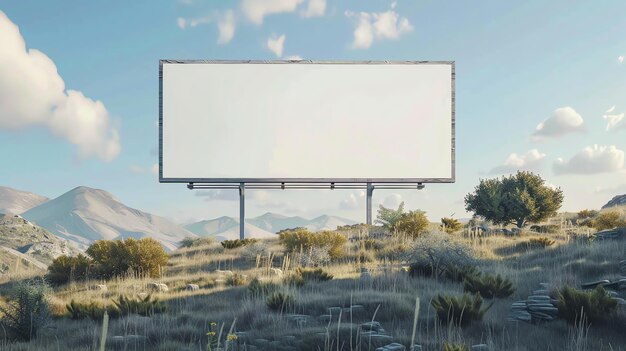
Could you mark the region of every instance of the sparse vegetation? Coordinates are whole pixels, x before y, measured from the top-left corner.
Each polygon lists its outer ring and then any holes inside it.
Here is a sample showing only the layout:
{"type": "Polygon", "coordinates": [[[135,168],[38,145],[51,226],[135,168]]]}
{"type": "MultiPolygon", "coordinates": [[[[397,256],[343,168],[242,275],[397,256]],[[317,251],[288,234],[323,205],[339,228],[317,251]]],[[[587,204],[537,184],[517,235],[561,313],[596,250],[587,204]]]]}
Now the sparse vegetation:
{"type": "Polygon", "coordinates": [[[378,211],[377,216],[375,223],[382,225],[383,228],[387,230],[391,233],[394,233],[398,230],[397,225],[401,218],[404,213],[404,202],[401,202],[396,210],[387,208],[380,204],[378,211]]]}
{"type": "Polygon", "coordinates": [[[138,297],[133,298],[121,295],[115,300],[113,300],[114,305],[119,311],[122,316],[133,314],[137,314],[143,316],[150,316],[157,313],[161,313],[165,311],[165,305],[157,298],[153,298],[149,294],[142,298],[138,297]]]}
{"type": "Polygon", "coordinates": [[[626,227],[626,219],[622,218],[621,214],[616,211],[605,212],[601,213],[592,221],[592,225],[595,229],[599,230],[612,229],[618,227],[626,227]]]}
{"type": "Polygon", "coordinates": [[[189,248],[205,246],[214,243],[214,239],[207,237],[197,238],[187,237],[180,241],[180,243],[179,247],[182,248],[189,248]]]}
{"type": "Polygon", "coordinates": [[[477,294],[472,296],[466,293],[461,296],[441,295],[437,295],[431,302],[432,307],[435,309],[438,319],[445,324],[451,324],[463,327],[468,326],[472,321],[481,321],[485,313],[491,306],[484,309],[482,307],[483,299],[477,294]]]}
{"type": "Polygon", "coordinates": [[[611,298],[611,295],[601,286],[597,286],[593,291],[581,291],[565,285],[558,293],[558,301],[557,306],[559,310],[559,316],[572,325],[579,324],[588,324],[592,325],[606,321],[614,316],[618,305],[617,301],[611,298]]]}
{"type": "Polygon", "coordinates": [[[16,284],[14,288],[9,292],[8,299],[5,305],[0,304],[0,326],[6,332],[9,339],[13,339],[26,341],[37,337],[38,333],[46,324],[50,316],[48,297],[51,291],[44,279],[34,278],[16,284]]]}
{"type": "Polygon", "coordinates": [[[457,220],[458,219],[443,217],[445,218],[441,218],[441,229],[446,232],[446,233],[451,234],[458,231],[462,229],[463,226],[461,222],[457,220]]]}
{"type": "Polygon", "coordinates": [[[472,275],[466,275],[464,282],[464,291],[474,294],[480,294],[481,297],[490,299],[493,298],[505,298],[511,296],[515,290],[512,283],[508,278],[504,278],[499,275],[481,274],[474,274],[472,275]]]}
{"type": "Polygon", "coordinates": [[[333,275],[326,272],[320,268],[314,269],[299,268],[296,270],[296,274],[302,277],[305,282],[320,282],[327,281],[333,279],[333,275]]]}
{"type": "Polygon", "coordinates": [[[67,312],[69,317],[73,319],[90,319],[98,322],[102,321],[105,312],[107,312],[110,318],[115,318],[119,316],[121,312],[113,305],[105,305],[101,302],[97,301],[90,301],[89,303],[85,303],[77,302],[72,299],[70,303],[66,305],[67,312]]]}
{"type": "Polygon", "coordinates": [[[554,245],[556,241],[545,237],[541,237],[539,238],[531,238],[528,242],[528,247],[533,248],[545,248],[554,245]]]}
{"type": "Polygon", "coordinates": [[[415,238],[422,234],[426,230],[429,225],[429,222],[426,216],[424,211],[417,210],[413,211],[410,211],[401,215],[399,220],[395,223],[396,231],[409,236],[410,237],[415,238]]]}
{"type": "Polygon", "coordinates": [[[291,295],[287,293],[279,292],[274,292],[267,298],[266,303],[267,306],[270,310],[283,312],[284,311],[295,303],[295,298],[291,295]]]}
{"type": "Polygon", "coordinates": [[[89,269],[92,264],[91,260],[83,254],[80,254],[76,256],[70,256],[62,255],[53,260],[52,264],[48,268],[48,272],[47,279],[53,284],[64,284],[73,281],[82,281],[87,279],[89,275],[89,269]]]}
{"type": "Polygon", "coordinates": [[[284,231],[279,234],[279,239],[281,243],[285,248],[287,252],[307,251],[313,248],[322,248],[327,249],[329,254],[332,259],[336,259],[344,256],[345,252],[344,246],[347,241],[346,237],[344,235],[330,231],[324,231],[316,233],[311,232],[305,229],[299,229],[292,231],[284,231]]]}
{"type": "Polygon", "coordinates": [[[527,222],[539,222],[555,215],[563,201],[563,192],[559,189],[554,189],[546,185],[544,180],[540,176],[530,172],[519,171],[515,174],[507,177],[481,180],[479,185],[475,189],[473,193],[468,194],[465,198],[466,209],[496,224],[514,224],[521,229],[527,222]]]}
{"type": "Polygon", "coordinates": [[[221,244],[225,249],[235,249],[241,247],[242,247],[253,244],[258,242],[258,239],[248,238],[244,238],[246,239],[242,239],[226,240],[222,241],[221,244]]]}
{"type": "Polygon", "coordinates": [[[152,277],[160,277],[162,267],[166,266],[168,261],[168,256],[159,242],[152,238],[144,238],[137,240],[132,238],[128,238],[124,240],[100,240],[91,245],[86,251],[87,255],[93,260],[93,269],[91,274],[95,277],[100,278],[107,278],[119,276],[132,272],[139,275],[146,275],[152,277]]]}
{"type": "Polygon", "coordinates": [[[469,351],[469,349],[467,345],[459,343],[455,343],[447,342],[448,341],[444,342],[442,347],[442,351],[469,351]]]}

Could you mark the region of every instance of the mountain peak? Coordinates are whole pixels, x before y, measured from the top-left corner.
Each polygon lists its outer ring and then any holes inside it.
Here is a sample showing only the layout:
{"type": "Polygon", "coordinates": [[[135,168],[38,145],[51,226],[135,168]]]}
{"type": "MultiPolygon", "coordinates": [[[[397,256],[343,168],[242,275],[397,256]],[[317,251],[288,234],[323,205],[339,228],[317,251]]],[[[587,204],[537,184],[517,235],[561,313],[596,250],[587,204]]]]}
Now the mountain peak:
{"type": "Polygon", "coordinates": [[[0,186],[0,213],[20,214],[49,200],[47,197],[42,196],[29,192],[15,189],[8,187],[0,186]]]}

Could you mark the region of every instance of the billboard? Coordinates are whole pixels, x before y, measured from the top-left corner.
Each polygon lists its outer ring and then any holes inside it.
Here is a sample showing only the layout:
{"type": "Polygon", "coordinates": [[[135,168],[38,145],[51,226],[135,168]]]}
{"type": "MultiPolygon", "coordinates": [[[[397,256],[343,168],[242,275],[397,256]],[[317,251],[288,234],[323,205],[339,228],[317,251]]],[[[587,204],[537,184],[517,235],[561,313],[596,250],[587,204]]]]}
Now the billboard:
{"type": "Polygon", "coordinates": [[[160,65],[159,123],[160,135],[160,182],[255,183],[373,182],[382,183],[454,182],[454,62],[413,61],[391,62],[386,61],[348,62],[313,61],[181,61],[161,60],[160,65]]]}

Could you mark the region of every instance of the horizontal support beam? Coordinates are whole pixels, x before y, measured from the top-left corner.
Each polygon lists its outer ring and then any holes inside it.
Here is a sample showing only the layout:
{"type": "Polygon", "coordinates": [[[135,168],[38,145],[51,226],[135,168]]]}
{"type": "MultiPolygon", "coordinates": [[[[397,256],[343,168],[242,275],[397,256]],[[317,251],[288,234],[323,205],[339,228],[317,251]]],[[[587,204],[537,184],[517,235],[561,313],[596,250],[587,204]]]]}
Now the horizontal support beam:
{"type": "MultiPolygon", "coordinates": [[[[349,190],[360,189],[367,190],[368,188],[367,183],[329,183],[325,184],[321,183],[230,183],[188,183],[187,188],[192,190],[195,189],[240,189],[240,184],[245,184],[245,189],[275,189],[279,190],[292,189],[328,189],[332,190],[337,189],[349,190]]],[[[423,189],[425,185],[422,183],[401,183],[397,184],[381,183],[383,184],[370,183],[373,188],[380,189],[423,189]]]]}

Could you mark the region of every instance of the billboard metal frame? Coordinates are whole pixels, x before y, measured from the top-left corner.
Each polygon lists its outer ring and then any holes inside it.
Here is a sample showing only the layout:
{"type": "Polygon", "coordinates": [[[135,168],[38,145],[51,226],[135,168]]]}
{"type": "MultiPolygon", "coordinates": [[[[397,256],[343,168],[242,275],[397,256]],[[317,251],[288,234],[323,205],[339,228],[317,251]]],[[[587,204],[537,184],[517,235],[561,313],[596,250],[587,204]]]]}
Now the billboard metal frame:
{"type": "Polygon", "coordinates": [[[455,82],[455,61],[359,61],[305,60],[159,60],[159,183],[187,183],[187,188],[191,190],[198,189],[238,189],[240,202],[240,238],[244,239],[245,209],[245,189],[356,189],[366,189],[366,220],[368,225],[372,225],[372,197],[374,189],[423,189],[425,183],[455,183],[455,82]],[[163,178],[163,64],[308,64],[361,65],[365,64],[378,65],[423,65],[434,64],[451,66],[451,178],[445,178],[163,178]]]}

